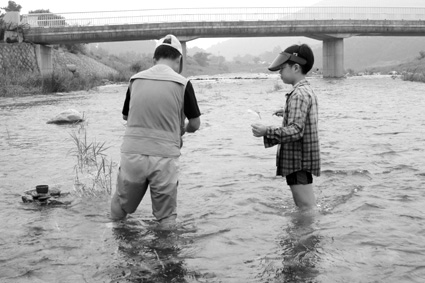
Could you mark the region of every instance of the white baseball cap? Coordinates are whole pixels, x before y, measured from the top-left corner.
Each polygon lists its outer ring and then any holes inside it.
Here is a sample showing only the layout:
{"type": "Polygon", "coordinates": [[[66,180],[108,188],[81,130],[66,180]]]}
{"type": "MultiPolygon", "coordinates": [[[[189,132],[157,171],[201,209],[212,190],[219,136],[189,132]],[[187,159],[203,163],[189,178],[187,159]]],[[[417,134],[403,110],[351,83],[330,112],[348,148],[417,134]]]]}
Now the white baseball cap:
{"type": "Polygon", "coordinates": [[[167,35],[159,40],[158,41],[156,47],[157,48],[162,45],[169,46],[177,50],[182,56],[180,62],[179,74],[180,73],[181,73],[183,69],[183,53],[182,46],[179,40],[174,35],[170,34],[167,35]]]}

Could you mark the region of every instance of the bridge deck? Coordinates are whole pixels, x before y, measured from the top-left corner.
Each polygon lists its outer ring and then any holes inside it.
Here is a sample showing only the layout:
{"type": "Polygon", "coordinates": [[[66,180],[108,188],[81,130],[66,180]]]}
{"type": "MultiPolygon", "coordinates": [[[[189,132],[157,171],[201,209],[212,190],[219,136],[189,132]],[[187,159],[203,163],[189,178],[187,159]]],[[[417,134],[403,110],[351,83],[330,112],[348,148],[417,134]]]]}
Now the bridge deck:
{"type": "Polygon", "coordinates": [[[403,7],[382,8],[364,7],[266,7],[262,8],[208,8],[145,10],[113,11],[99,12],[55,13],[31,14],[23,15],[23,22],[28,23],[31,27],[78,26],[96,26],[113,25],[136,24],[182,22],[200,22],[263,21],[318,20],[425,20],[425,8],[403,7]]]}
{"type": "Polygon", "coordinates": [[[306,36],[319,39],[323,39],[330,35],[351,36],[371,35],[376,36],[425,36],[425,8],[381,8],[359,7],[280,7],[278,8],[232,8],[180,9],[121,11],[73,13],[53,13],[23,15],[23,22],[27,27],[24,32],[25,41],[43,44],[100,42],[156,39],[169,33],[185,38],[244,37],[295,36],[306,36]]]}
{"type": "Polygon", "coordinates": [[[184,38],[249,37],[305,36],[320,39],[335,35],[343,37],[354,36],[425,36],[425,21],[393,21],[371,20],[366,21],[352,20],[320,20],[315,21],[254,21],[232,22],[196,22],[149,24],[117,25],[76,27],[60,27],[29,29],[24,33],[25,41],[41,44],[80,43],[118,41],[145,40],[157,39],[169,33],[184,38]]]}

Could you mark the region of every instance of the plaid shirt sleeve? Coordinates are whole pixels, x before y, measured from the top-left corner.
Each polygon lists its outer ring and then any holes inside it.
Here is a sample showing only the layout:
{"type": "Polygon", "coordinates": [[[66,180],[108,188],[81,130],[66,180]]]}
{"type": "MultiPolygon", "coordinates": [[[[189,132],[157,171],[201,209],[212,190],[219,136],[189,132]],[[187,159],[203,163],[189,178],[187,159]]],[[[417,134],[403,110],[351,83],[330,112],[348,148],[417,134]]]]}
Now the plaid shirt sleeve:
{"type": "Polygon", "coordinates": [[[293,142],[298,140],[302,138],[304,133],[304,128],[307,115],[309,109],[311,104],[307,96],[294,94],[294,97],[291,98],[285,108],[285,115],[283,125],[283,127],[269,127],[264,138],[264,144],[266,148],[271,147],[277,144],[293,142]]]}

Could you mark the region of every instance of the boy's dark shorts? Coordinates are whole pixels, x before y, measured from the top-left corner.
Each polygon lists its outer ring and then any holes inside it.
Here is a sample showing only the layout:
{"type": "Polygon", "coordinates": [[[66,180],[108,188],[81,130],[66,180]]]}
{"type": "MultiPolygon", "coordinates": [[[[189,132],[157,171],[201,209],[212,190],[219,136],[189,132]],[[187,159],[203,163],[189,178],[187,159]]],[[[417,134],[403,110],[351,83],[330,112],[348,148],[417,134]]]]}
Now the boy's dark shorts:
{"type": "Polygon", "coordinates": [[[301,185],[311,184],[313,181],[313,177],[311,173],[303,170],[301,170],[292,173],[286,176],[286,181],[288,185],[292,185],[303,184],[301,185]]]}

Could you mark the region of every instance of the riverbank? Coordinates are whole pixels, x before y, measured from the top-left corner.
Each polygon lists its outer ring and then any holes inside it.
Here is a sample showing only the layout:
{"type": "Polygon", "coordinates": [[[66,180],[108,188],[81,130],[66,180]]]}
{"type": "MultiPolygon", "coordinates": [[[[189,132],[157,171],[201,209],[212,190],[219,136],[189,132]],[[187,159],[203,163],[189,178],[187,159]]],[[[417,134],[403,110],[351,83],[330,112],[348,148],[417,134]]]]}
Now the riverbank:
{"type": "Polygon", "coordinates": [[[5,62],[0,66],[0,97],[15,97],[49,93],[66,92],[90,89],[94,87],[111,83],[126,81],[125,71],[116,69],[106,65],[91,57],[80,53],[72,53],[59,48],[52,50],[52,56],[53,74],[51,81],[45,82],[43,78],[38,70],[37,63],[31,54],[26,54],[25,51],[18,51],[26,47],[27,51],[32,49],[31,45],[22,43],[17,45],[13,50],[16,54],[20,54],[20,59],[16,56],[5,62]],[[30,62],[32,67],[30,68],[25,64],[20,64],[24,57],[26,63],[30,62]]]}
{"type": "Polygon", "coordinates": [[[408,81],[421,82],[425,83],[425,72],[408,72],[404,74],[403,73],[402,78],[403,80],[408,81]]]}
{"type": "Polygon", "coordinates": [[[425,52],[421,51],[416,58],[410,61],[401,64],[386,66],[378,66],[366,71],[369,73],[376,73],[397,75],[401,77],[401,79],[405,81],[409,81],[420,82],[425,83],[425,52]]]}
{"type": "Polygon", "coordinates": [[[20,72],[12,71],[2,75],[0,78],[0,97],[19,97],[33,95],[63,92],[67,92],[83,90],[89,90],[95,87],[107,84],[120,82],[120,80],[115,80],[115,76],[111,76],[107,79],[96,76],[85,76],[63,73],[53,75],[51,84],[46,85],[41,75],[28,72],[20,72]]]}
{"type": "MultiPolygon", "coordinates": [[[[82,90],[88,90],[98,86],[114,83],[123,83],[128,81],[131,75],[149,66],[148,62],[141,62],[138,64],[125,64],[117,58],[99,58],[82,54],[75,54],[58,49],[53,51],[53,61],[54,73],[51,84],[46,84],[41,76],[38,72],[9,68],[0,70],[0,97],[15,97],[49,93],[77,91],[82,90]]],[[[191,76],[201,77],[205,75],[214,76],[225,74],[244,73],[258,74],[266,70],[266,66],[246,65],[237,64],[228,66],[225,69],[218,66],[210,66],[202,67],[189,59],[187,74],[191,76]]],[[[369,73],[377,73],[386,74],[392,72],[398,75],[402,80],[407,81],[425,82],[425,58],[418,58],[411,62],[394,66],[379,67],[371,69],[369,73]]],[[[271,75],[264,72],[265,76],[271,75]]]]}

